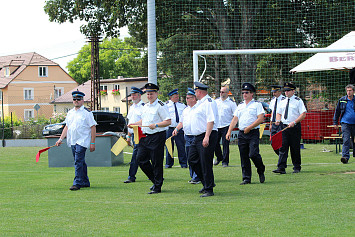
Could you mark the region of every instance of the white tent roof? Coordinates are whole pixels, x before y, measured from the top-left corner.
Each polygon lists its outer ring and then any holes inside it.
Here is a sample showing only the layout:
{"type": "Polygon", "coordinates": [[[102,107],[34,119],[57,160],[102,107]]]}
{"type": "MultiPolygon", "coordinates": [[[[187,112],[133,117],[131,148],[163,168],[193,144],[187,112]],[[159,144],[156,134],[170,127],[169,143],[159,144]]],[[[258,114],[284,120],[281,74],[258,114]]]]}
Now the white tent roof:
{"type": "MultiPolygon", "coordinates": [[[[334,70],[351,69],[355,67],[355,52],[341,53],[337,52],[335,53],[318,53],[308,59],[294,68],[289,71],[292,72],[304,72],[317,71],[334,70]]],[[[333,49],[342,49],[347,48],[345,49],[355,48],[355,31],[352,31],[334,43],[326,48],[333,49]]]]}

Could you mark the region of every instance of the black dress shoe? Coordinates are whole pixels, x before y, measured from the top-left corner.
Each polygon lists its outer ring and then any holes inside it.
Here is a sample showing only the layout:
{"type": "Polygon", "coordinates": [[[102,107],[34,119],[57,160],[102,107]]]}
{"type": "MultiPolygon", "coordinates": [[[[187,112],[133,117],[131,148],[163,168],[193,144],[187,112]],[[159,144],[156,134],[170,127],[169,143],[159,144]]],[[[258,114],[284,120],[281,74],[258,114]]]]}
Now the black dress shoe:
{"type": "Polygon", "coordinates": [[[221,162],[217,160],[217,159],[213,161],[215,162],[213,163],[215,166],[219,164],[221,162]]]}
{"type": "Polygon", "coordinates": [[[80,187],[75,185],[72,185],[69,189],[72,191],[76,191],[80,189],[80,187]]]}
{"type": "Polygon", "coordinates": [[[154,183],[150,188],[151,192],[155,187],[154,183]]]}
{"type": "Polygon", "coordinates": [[[260,174],[259,173],[259,177],[260,183],[264,183],[265,181],[265,177],[264,173],[260,174]]]}
{"type": "Polygon", "coordinates": [[[204,194],[199,197],[205,197],[214,196],[214,193],[212,192],[205,192],[204,194]]]}
{"type": "Polygon", "coordinates": [[[222,163],[222,167],[228,167],[228,164],[226,163],[222,163]]]}
{"type": "Polygon", "coordinates": [[[157,194],[162,192],[159,190],[153,190],[148,193],[149,194],[157,194]]]}
{"type": "Polygon", "coordinates": [[[244,181],[239,184],[242,185],[250,184],[251,182],[247,180],[242,180],[244,181]]]}
{"type": "Polygon", "coordinates": [[[297,169],[292,172],[294,173],[300,173],[300,170],[297,169]]]}
{"type": "Polygon", "coordinates": [[[348,163],[348,159],[344,157],[343,158],[342,156],[341,161],[343,164],[347,164],[348,163]]]}
{"type": "Polygon", "coordinates": [[[272,171],[272,172],[282,174],[286,174],[286,173],[285,169],[278,169],[280,168],[277,169],[272,171]]]}
{"type": "Polygon", "coordinates": [[[134,180],[128,179],[123,182],[125,183],[131,183],[136,181],[134,180]]]}
{"type": "Polygon", "coordinates": [[[199,193],[205,193],[206,192],[204,188],[203,187],[200,191],[199,189],[199,193]]]}

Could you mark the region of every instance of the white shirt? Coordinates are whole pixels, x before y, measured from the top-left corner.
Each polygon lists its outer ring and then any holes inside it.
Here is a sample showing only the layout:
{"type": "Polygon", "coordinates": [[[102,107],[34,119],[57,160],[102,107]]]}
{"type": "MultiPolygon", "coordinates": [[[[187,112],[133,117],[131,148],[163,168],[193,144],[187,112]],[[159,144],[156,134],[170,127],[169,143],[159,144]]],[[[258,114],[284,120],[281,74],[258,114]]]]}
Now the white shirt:
{"type": "Polygon", "coordinates": [[[207,123],[210,122],[214,122],[213,129],[217,131],[218,117],[218,110],[216,102],[208,95],[205,96],[205,97],[198,101],[199,102],[195,105],[196,109],[193,110],[192,114],[191,127],[191,131],[192,135],[199,135],[205,133],[207,128],[207,123]]]}
{"type": "Polygon", "coordinates": [[[224,100],[224,101],[220,98],[219,98],[215,100],[217,104],[218,110],[219,119],[219,123],[217,126],[218,128],[222,128],[230,125],[231,122],[233,118],[233,114],[237,108],[237,106],[235,102],[231,99],[229,97],[224,100]]]}
{"type": "MultiPolygon", "coordinates": [[[[245,101],[241,102],[234,113],[234,116],[238,117],[239,126],[238,124],[238,126],[239,130],[243,130],[247,127],[254,123],[257,119],[258,115],[263,114],[265,113],[262,105],[259,101],[255,101],[253,98],[247,105],[245,101]]],[[[258,126],[253,129],[260,128],[259,124],[258,126]]]]}
{"type": "Polygon", "coordinates": [[[290,99],[288,111],[288,115],[287,119],[284,119],[284,115],[288,99],[287,97],[281,100],[280,106],[278,106],[277,113],[282,115],[281,118],[281,122],[288,125],[290,123],[295,121],[302,113],[307,112],[307,111],[303,102],[300,98],[293,95],[290,99]]]}
{"type": "MultiPolygon", "coordinates": [[[[176,121],[175,109],[174,102],[173,103],[170,99],[166,104],[171,118],[171,123],[170,127],[176,127],[178,123],[176,121]]],[[[177,102],[176,105],[178,112],[179,117],[179,121],[180,123],[180,118],[184,109],[186,108],[186,105],[180,102],[177,102]]]]}
{"type": "Polygon", "coordinates": [[[69,111],[65,120],[66,126],[68,127],[67,136],[67,145],[69,146],[77,144],[84,147],[88,148],[90,147],[91,135],[91,127],[97,125],[96,121],[94,119],[92,112],[88,111],[84,106],[82,106],[77,110],[74,108],[69,111]]]}
{"type": "MultiPolygon", "coordinates": [[[[130,107],[127,117],[129,121],[129,123],[135,123],[141,120],[142,118],[142,113],[144,104],[142,100],[141,100],[137,103],[133,103],[130,107]]],[[[132,128],[128,128],[128,132],[132,134],[133,133],[133,129],[132,128]]]]}
{"type": "MultiPolygon", "coordinates": [[[[158,99],[156,99],[152,104],[148,103],[147,103],[143,106],[142,115],[142,125],[144,126],[148,126],[151,124],[155,124],[161,122],[165,120],[170,120],[170,116],[167,107],[163,102],[158,99]]],[[[168,129],[168,127],[158,127],[154,129],[150,129],[149,127],[142,127],[142,132],[146,134],[153,134],[155,133],[164,131],[168,129]]]]}
{"type": "MultiPolygon", "coordinates": [[[[269,107],[272,111],[271,116],[271,121],[274,121],[272,120],[273,118],[274,109],[275,105],[275,101],[277,100],[276,112],[277,112],[277,109],[280,105],[281,100],[286,97],[284,95],[280,95],[280,96],[276,98],[277,97],[273,97],[269,105],[269,107]]],[[[276,121],[276,118],[275,119],[276,121]]]]}
{"type": "Polygon", "coordinates": [[[182,114],[181,121],[183,125],[184,134],[187,135],[193,135],[192,133],[191,126],[191,122],[193,118],[192,117],[193,110],[196,109],[196,104],[192,107],[188,106],[184,109],[182,114]]]}

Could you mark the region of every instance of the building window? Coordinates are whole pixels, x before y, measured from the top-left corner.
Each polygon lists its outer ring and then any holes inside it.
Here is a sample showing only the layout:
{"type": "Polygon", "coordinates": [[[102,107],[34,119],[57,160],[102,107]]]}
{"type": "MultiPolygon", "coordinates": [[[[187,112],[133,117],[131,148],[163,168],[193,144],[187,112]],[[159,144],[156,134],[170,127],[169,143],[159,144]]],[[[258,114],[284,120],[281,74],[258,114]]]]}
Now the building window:
{"type": "Polygon", "coordinates": [[[109,108],[107,107],[103,107],[102,106],[101,111],[108,112],[109,112],[109,108]]]}
{"type": "Polygon", "coordinates": [[[24,112],[24,120],[27,121],[28,121],[32,118],[34,118],[34,109],[25,109],[24,112]]]}
{"type": "Polygon", "coordinates": [[[115,107],[113,108],[114,112],[120,113],[120,107],[115,107]]]}
{"type": "Polygon", "coordinates": [[[55,87],[54,92],[54,99],[55,99],[63,95],[64,93],[64,87],[55,87]]]}
{"type": "Polygon", "coordinates": [[[10,75],[10,68],[9,67],[5,67],[5,77],[9,77],[10,75]]]}
{"type": "Polygon", "coordinates": [[[46,66],[40,66],[39,65],[38,70],[39,77],[48,77],[48,67],[46,66]]]}
{"type": "Polygon", "coordinates": [[[100,90],[103,91],[107,91],[107,85],[100,85],[100,90]]]}
{"type": "Polygon", "coordinates": [[[115,84],[114,86],[114,90],[119,90],[120,88],[118,84],[115,84]]]}
{"type": "Polygon", "coordinates": [[[23,89],[24,91],[24,100],[33,100],[34,98],[34,89],[32,88],[25,88],[23,89]]]}

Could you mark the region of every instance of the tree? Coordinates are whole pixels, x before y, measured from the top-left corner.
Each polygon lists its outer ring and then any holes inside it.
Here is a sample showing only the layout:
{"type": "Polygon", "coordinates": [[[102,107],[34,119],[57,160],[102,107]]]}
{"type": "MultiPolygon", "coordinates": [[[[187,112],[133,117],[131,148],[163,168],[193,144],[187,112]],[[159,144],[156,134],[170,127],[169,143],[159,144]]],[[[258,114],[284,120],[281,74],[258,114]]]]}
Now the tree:
{"type": "MultiPolygon", "coordinates": [[[[114,37],[113,39],[105,39],[100,44],[100,74],[103,79],[116,78],[119,76],[128,77],[139,77],[147,75],[147,60],[145,56],[142,56],[141,50],[136,47],[143,46],[136,42],[133,38],[127,38],[123,41],[114,37]]],[[[75,59],[69,62],[67,67],[70,75],[79,83],[81,84],[90,79],[91,67],[90,45],[87,44],[83,46],[78,55],[75,59]]]]}
{"type": "Polygon", "coordinates": [[[137,9],[140,9],[141,5],[141,1],[137,0],[83,0],[47,0],[44,7],[45,13],[49,15],[49,21],[54,22],[63,23],[68,21],[73,22],[76,20],[85,21],[86,23],[81,26],[81,32],[88,37],[96,36],[117,37],[119,34],[119,29],[128,24],[129,19],[136,15],[137,9]]]}

